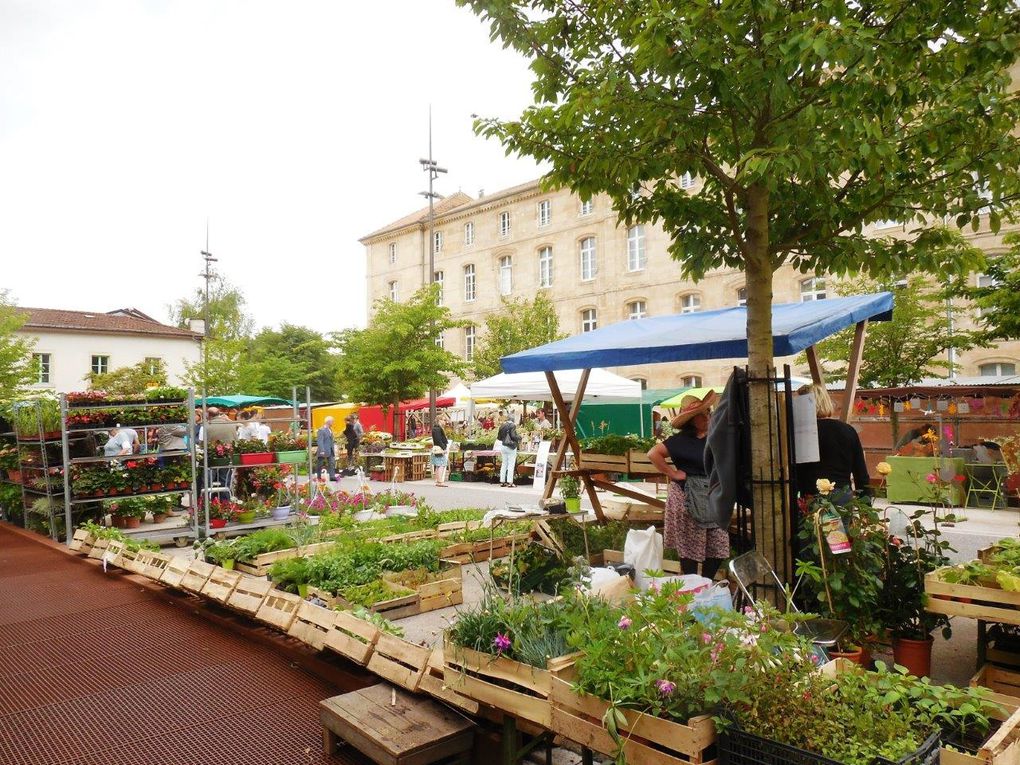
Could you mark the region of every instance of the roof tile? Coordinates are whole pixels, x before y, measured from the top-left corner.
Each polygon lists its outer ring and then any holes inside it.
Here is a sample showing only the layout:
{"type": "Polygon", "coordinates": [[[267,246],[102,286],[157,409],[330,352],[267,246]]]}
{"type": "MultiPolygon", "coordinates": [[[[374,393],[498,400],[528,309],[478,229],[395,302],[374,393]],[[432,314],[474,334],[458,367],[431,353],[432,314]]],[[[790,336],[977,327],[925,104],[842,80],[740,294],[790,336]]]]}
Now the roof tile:
{"type": "Polygon", "coordinates": [[[135,334],[195,339],[201,336],[190,331],[157,322],[136,309],[126,308],[104,313],[42,308],[19,307],[19,311],[28,316],[22,329],[72,331],[119,334],[135,334]]]}

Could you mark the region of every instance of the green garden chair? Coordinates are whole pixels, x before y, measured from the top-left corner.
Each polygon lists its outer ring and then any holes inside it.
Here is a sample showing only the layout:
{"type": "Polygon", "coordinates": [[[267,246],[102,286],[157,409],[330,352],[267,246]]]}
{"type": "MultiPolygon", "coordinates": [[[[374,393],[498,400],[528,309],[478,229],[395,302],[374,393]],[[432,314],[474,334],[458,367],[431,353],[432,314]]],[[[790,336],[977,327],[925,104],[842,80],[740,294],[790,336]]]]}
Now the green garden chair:
{"type": "Polygon", "coordinates": [[[1003,483],[1008,473],[1005,463],[975,463],[967,462],[965,467],[968,484],[966,499],[966,507],[989,507],[993,509],[1000,507],[1006,507],[1007,503],[1003,488],[1003,483]],[[990,499],[990,503],[986,505],[982,504],[982,500],[990,499]],[[972,496],[975,502],[972,505],[972,496]]]}

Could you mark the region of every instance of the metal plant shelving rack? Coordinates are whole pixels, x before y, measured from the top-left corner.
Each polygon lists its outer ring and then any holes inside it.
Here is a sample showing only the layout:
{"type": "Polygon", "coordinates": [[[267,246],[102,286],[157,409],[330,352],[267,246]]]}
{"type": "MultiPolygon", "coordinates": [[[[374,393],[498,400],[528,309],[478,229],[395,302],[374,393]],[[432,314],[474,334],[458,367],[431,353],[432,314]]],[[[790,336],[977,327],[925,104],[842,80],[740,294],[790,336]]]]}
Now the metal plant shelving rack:
{"type": "MultiPolygon", "coordinates": [[[[55,509],[60,493],[54,489],[54,477],[63,472],[63,461],[52,455],[53,448],[60,444],[60,438],[53,436],[45,431],[42,413],[43,402],[39,400],[27,400],[16,403],[16,407],[32,407],[35,414],[36,433],[30,434],[22,431],[15,427],[16,444],[18,449],[23,511],[23,524],[27,529],[30,507],[38,500],[44,498],[48,500],[48,523],[51,537],[54,541],[58,540],[55,509]],[[31,477],[41,475],[41,487],[30,485],[31,477]],[[38,461],[25,458],[29,454],[38,454],[38,461]]],[[[65,513],[65,530],[70,528],[70,517],[65,513]]]]}
{"type": "MultiPolygon", "coordinates": [[[[0,432],[0,449],[11,445],[17,451],[17,433],[12,429],[6,429],[12,426],[4,420],[0,419],[0,428],[4,432],[0,432]]],[[[19,502],[21,501],[20,494],[21,482],[12,480],[5,469],[0,472],[0,484],[6,484],[18,487],[19,497],[19,502]]],[[[11,521],[10,508],[5,505],[0,505],[0,518],[11,521]]],[[[19,507],[23,515],[23,508],[19,507]]]]}
{"type": "MultiPolygon", "coordinates": [[[[124,499],[165,495],[188,495],[190,507],[194,507],[197,494],[197,479],[194,454],[195,432],[195,405],[194,392],[188,389],[186,399],[143,401],[108,402],[69,404],[65,395],[60,395],[61,439],[64,468],[63,495],[67,528],[71,529],[73,508],[90,506],[103,501],[104,497],[73,497],[71,467],[76,465],[97,464],[150,458],[186,458],[191,474],[188,488],[120,494],[110,498],[124,499]],[[92,456],[70,457],[71,442],[98,432],[107,432],[110,427],[82,427],[68,424],[68,415],[77,411],[144,410],[171,406],[184,407],[187,413],[186,422],[125,423],[124,426],[140,431],[140,441],[147,445],[149,432],[170,426],[184,426],[187,430],[189,449],[113,456],[92,456]]],[[[142,536],[151,541],[168,541],[197,537],[197,515],[190,524],[171,528],[126,530],[127,535],[142,536]]]]}

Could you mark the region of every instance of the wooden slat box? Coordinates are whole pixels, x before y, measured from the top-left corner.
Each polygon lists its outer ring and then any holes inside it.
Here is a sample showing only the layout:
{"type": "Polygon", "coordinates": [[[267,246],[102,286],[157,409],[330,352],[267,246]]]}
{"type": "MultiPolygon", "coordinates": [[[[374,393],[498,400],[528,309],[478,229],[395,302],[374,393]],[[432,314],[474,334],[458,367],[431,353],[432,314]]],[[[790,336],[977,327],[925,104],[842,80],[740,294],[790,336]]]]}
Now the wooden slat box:
{"type": "Polygon", "coordinates": [[[380,634],[380,630],[375,625],[356,617],[348,611],[337,611],[335,619],[330,629],[324,637],[324,647],[334,651],[363,666],[368,663],[374,649],[375,644],[380,634]]]}
{"type": "Polygon", "coordinates": [[[985,664],[973,677],[969,684],[973,687],[986,687],[992,692],[992,700],[1003,706],[1012,714],[1020,705],[1020,672],[1011,671],[991,664],[985,664]]]}
{"type": "Polygon", "coordinates": [[[140,573],[144,576],[155,581],[159,581],[162,577],[166,568],[170,561],[171,557],[160,552],[149,550],[141,550],[135,561],[142,567],[140,573]]]}
{"type": "Polygon", "coordinates": [[[419,691],[453,706],[471,715],[477,715],[479,711],[479,705],[476,701],[456,692],[445,684],[444,672],[443,645],[433,647],[426,669],[419,686],[419,691]]]}
{"type": "Polygon", "coordinates": [[[98,538],[94,543],[87,556],[92,559],[101,559],[111,540],[107,538],[98,538]]]}
{"type": "Polygon", "coordinates": [[[85,529],[75,529],[75,531],[71,542],[68,547],[73,551],[85,554],[89,553],[97,539],[85,529]]]}
{"type": "Polygon", "coordinates": [[[628,455],[610,455],[606,454],[582,452],[579,459],[579,467],[583,470],[592,470],[604,472],[626,473],[630,472],[629,467],[629,459],[628,455]]]}
{"type": "Polygon", "coordinates": [[[243,562],[239,561],[235,562],[235,569],[256,576],[265,576],[273,564],[277,561],[299,557],[305,557],[329,550],[334,546],[334,542],[323,542],[264,553],[256,556],[251,561],[243,562]]]}
{"type": "Polygon", "coordinates": [[[393,683],[412,692],[417,692],[430,658],[431,648],[419,646],[397,637],[380,631],[367,666],[368,670],[393,683]]]}
{"type": "Polygon", "coordinates": [[[297,615],[297,611],[303,600],[297,595],[276,589],[272,589],[267,595],[256,614],[256,618],[285,632],[289,630],[297,615]]]}
{"type": "Polygon", "coordinates": [[[192,561],[188,569],[184,574],[180,582],[180,587],[193,593],[200,594],[206,582],[217,567],[204,561],[196,559],[192,561]]]}
{"type": "Polygon", "coordinates": [[[184,577],[195,560],[181,557],[171,557],[166,566],[159,580],[162,584],[176,588],[182,588],[181,584],[184,577]]]}
{"type": "Polygon", "coordinates": [[[660,471],[656,468],[648,457],[646,451],[631,449],[628,454],[629,466],[628,473],[636,475],[662,475],[660,471]]]}
{"type": "Polygon", "coordinates": [[[323,650],[326,637],[335,621],[339,612],[334,610],[315,605],[305,601],[299,605],[295,619],[288,630],[288,634],[318,650],[323,650]]]}
{"type": "Polygon", "coordinates": [[[950,584],[941,580],[941,573],[946,569],[939,569],[925,575],[925,592],[930,596],[926,608],[929,612],[1020,625],[1020,592],[1010,592],[996,588],[974,585],[950,584]]]}
{"type": "Polygon", "coordinates": [[[216,566],[200,591],[202,595],[218,602],[226,604],[241,578],[244,574],[235,570],[229,570],[216,566]]]}
{"type": "Polygon", "coordinates": [[[940,765],[1020,765],[1020,709],[1011,710],[1004,710],[1002,714],[992,716],[1003,720],[997,731],[990,736],[978,750],[976,754],[962,753],[942,746],[940,750],[940,765]]]}
{"type": "Polygon", "coordinates": [[[227,606],[247,614],[254,616],[258,611],[268,594],[273,588],[272,584],[267,579],[242,575],[226,602],[227,606]]]}

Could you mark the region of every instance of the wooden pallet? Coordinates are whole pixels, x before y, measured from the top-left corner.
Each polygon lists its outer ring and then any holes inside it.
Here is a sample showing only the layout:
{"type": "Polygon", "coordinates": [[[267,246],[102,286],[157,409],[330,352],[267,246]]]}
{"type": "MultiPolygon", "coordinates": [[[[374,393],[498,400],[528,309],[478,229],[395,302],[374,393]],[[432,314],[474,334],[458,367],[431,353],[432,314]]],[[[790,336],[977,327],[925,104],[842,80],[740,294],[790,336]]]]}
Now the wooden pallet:
{"type": "Polygon", "coordinates": [[[193,593],[200,594],[206,582],[217,567],[202,560],[195,559],[191,562],[188,569],[181,578],[178,586],[193,593]]]}
{"type": "Polygon", "coordinates": [[[348,611],[336,611],[337,616],[324,638],[324,648],[330,649],[363,666],[368,663],[380,634],[378,627],[366,621],[357,618],[348,611]]]}
{"type": "Polygon", "coordinates": [[[166,566],[159,580],[163,584],[176,588],[181,588],[181,584],[191,565],[194,560],[181,557],[171,557],[166,566]]]}
{"type": "Polygon", "coordinates": [[[334,610],[321,607],[305,601],[299,605],[295,618],[288,631],[289,635],[311,646],[317,650],[323,650],[326,636],[331,629],[339,612],[334,610]]]}
{"type": "Polygon", "coordinates": [[[1011,671],[991,664],[985,664],[971,679],[969,685],[973,687],[983,687],[989,689],[994,702],[1001,705],[1011,713],[1020,708],[1020,672],[1011,671]]]}
{"type": "Polygon", "coordinates": [[[443,646],[444,677],[447,688],[488,706],[548,728],[552,725],[551,683],[554,676],[571,671],[577,655],[549,659],[546,669],[537,668],[503,657],[479,652],[452,644],[447,640],[443,646]]]}
{"type": "Polygon", "coordinates": [[[273,626],[285,632],[289,630],[297,615],[297,611],[303,600],[297,595],[285,592],[274,588],[267,594],[256,615],[257,619],[273,626]]]}
{"type": "Polygon", "coordinates": [[[201,595],[221,603],[226,604],[243,575],[240,571],[229,570],[216,566],[201,589],[201,595]]]}
{"type": "MultiPolygon", "coordinates": [[[[628,762],[643,765],[676,765],[680,763],[701,763],[711,765],[717,762],[707,754],[717,739],[715,726],[710,715],[696,717],[683,724],[629,710],[621,710],[626,722],[619,726],[623,752],[628,762]]],[[[602,721],[609,707],[608,702],[593,696],[576,693],[570,684],[561,678],[553,677],[551,681],[551,729],[564,738],[606,755],[615,756],[619,748],[618,744],[609,734],[602,721]]]]}
{"type": "Polygon", "coordinates": [[[75,530],[72,540],[68,546],[70,550],[84,554],[89,553],[96,541],[95,537],[85,529],[79,529],[75,530]]]}
{"type": "Polygon", "coordinates": [[[941,576],[946,567],[929,573],[925,577],[925,592],[930,596],[925,608],[930,612],[954,616],[961,616],[989,621],[1020,625],[1020,592],[1009,592],[996,588],[974,585],[950,584],[942,581],[941,576]]]}
{"type": "Polygon", "coordinates": [[[367,666],[368,670],[398,686],[413,692],[417,692],[430,658],[431,648],[416,645],[387,633],[380,631],[367,666]]]}
{"type": "Polygon", "coordinates": [[[266,597],[273,587],[272,583],[265,579],[242,574],[226,603],[227,606],[234,609],[253,616],[257,613],[266,597]]]}
{"type": "Polygon", "coordinates": [[[623,473],[629,473],[629,455],[610,455],[606,454],[582,452],[579,458],[579,468],[582,470],[588,470],[604,472],[623,473]]]}
{"type": "Polygon", "coordinates": [[[260,554],[256,556],[250,561],[243,562],[239,561],[235,563],[235,569],[256,576],[265,576],[273,564],[278,561],[292,558],[308,556],[327,551],[333,547],[334,542],[322,542],[260,554]]]}

